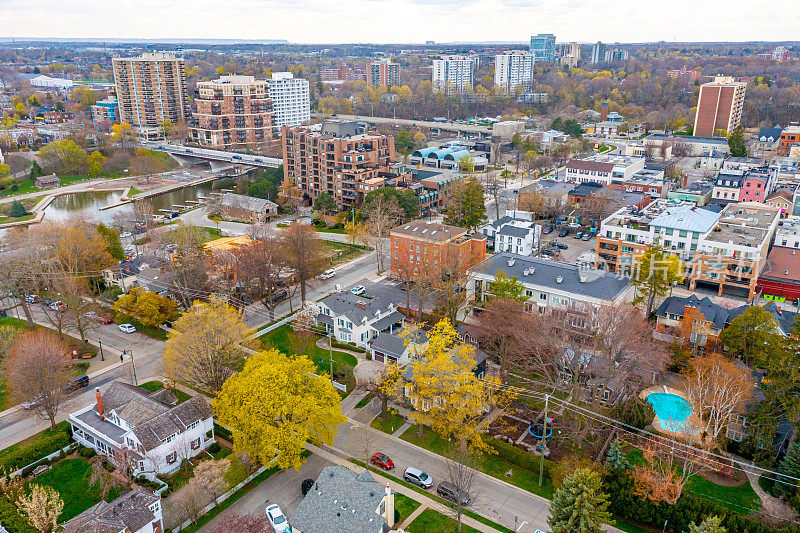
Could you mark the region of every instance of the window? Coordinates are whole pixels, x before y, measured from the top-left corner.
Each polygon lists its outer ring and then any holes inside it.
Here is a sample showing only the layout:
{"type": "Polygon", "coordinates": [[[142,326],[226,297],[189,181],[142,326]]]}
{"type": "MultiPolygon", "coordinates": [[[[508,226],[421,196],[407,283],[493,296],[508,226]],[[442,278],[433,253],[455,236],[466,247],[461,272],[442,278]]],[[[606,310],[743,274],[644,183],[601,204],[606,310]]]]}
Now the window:
{"type": "Polygon", "coordinates": [[[173,434],[162,440],[162,443],[167,443],[171,442],[176,439],[177,434],[173,434]]]}
{"type": "Polygon", "coordinates": [[[195,450],[199,448],[200,448],[201,440],[201,439],[199,436],[198,438],[193,440],[191,443],[191,449],[195,450]]]}
{"type": "Polygon", "coordinates": [[[540,293],[539,298],[541,300],[546,301],[548,297],[546,293],[540,293]]]}
{"type": "Polygon", "coordinates": [[[177,456],[176,452],[172,452],[172,453],[166,456],[166,460],[167,464],[173,464],[177,461],[177,456]]]}
{"type": "Polygon", "coordinates": [[[187,426],[186,430],[188,431],[193,429],[199,426],[200,422],[199,420],[194,422],[193,422],[187,426]]]}

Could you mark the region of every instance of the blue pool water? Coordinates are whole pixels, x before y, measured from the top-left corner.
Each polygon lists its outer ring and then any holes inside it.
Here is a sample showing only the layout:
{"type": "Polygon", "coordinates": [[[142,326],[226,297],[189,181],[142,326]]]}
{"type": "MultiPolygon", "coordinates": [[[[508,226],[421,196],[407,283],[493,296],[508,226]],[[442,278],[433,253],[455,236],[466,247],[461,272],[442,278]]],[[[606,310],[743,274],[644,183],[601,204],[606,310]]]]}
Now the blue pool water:
{"type": "Polygon", "coordinates": [[[676,432],[682,432],[687,430],[685,422],[693,410],[691,404],[685,399],[675,394],[658,392],[649,394],[646,398],[653,408],[663,428],[669,431],[676,432]]]}

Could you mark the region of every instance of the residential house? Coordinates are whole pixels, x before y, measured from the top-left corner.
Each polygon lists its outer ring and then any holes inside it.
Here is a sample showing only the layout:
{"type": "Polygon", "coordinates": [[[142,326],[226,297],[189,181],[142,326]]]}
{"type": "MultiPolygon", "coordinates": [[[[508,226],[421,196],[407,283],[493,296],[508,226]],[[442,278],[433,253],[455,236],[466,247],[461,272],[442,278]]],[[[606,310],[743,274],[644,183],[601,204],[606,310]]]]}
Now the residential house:
{"type": "Polygon", "coordinates": [[[739,201],[758,202],[764,202],[769,194],[771,193],[774,186],[774,180],[772,175],[765,169],[761,170],[751,170],[745,171],[744,178],[739,196],[739,201]]]}
{"type": "Polygon", "coordinates": [[[394,527],[395,509],[394,493],[389,487],[379,484],[367,469],[358,474],[343,466],[326,466],[288,521],[293,533],[386,533],[394,527]]]}
{"type": "Polygon", "coordinates": [[[721,204],[732,202],[736,202],[740,200],[740,193],[745,179],[744,172],[739,170],[726,170],[720,172],[714,180],[714,187],[712,193],[712,201],[721,204]]]}
{"type": "Polygon", "coordinates": [[[169,389],[151,392],[136,386],[115,380],[103,394],[96,390],[96,403],[70,414],[69,419],[74,440],[80,444],[94,449],[98,454],[107,456],[111,462],[120,465],[128,464],[135,476],[144,475],[151,478],[158,474],[168,474],[178,470],[182,460],[201,454],[213,441],[213,413],[209,404],[201,395],[195,395],[181,404],[169,389]]]}
{"type": "Polygon", "coordinates": [[[252,224],[265,223],[278,213],[278,205],[270,200],[251,197],[228,192],[223,195],[220,204],[223,218],[230,220],[252,224]]]}
{"type": "Polygon", "coordinates": [[[331,295],[316,303],[316,312],[315,316],[317,324],[325,327],[327,333],[340,342],[351,342],[362,348],[366,348],[370,341],[384,333],[391,334],[401,330],[405,323],[405,316],[398,311],[397,296],[381,292],[375,285],[371,285],[364,297],[355,295],[348,291],[331,295]]]}
{"type": "Polygon", "coordinates": [[[703,181],[697,181],[689,184],[685,187],[674,190],[668,192],[667,198],[678,203],[689,203],[699,207],[708,205],[711,199],[713,188],[713,184],[703,181]]]}
{"type": "Polygon", "coordinates": [[[497,220],[490,222],[479,228],[479,232],[487,236],[487,245],[492,245],[495,251],[507,251],[521,255],[531,255],[538,244],[539,236],[541,232],[541,225],[537,228],[537,224],[531,220],[531,213],[519,211],[507,211],[507,215],[497,220]]]}
{"type": "Polygon", "coordinates": [[[567,162],[565,180],[580,183],[594,182],[607,185],[616,180],[624,181],[630,178],[637,172],[644,169],[645,158],[603,154],[596,154],[584,159],[571,159],[567,162]]]}
{"type": "Polygon", "coordinates": [[[796,224],[791,234],[776,234],[776,244],[769,253],[766,263],[757,280],[757,291],[763,298],[781,301],[797,302],[800,298],[800,250],[798,246],[800,238],[796,224]],[[783,243],[792,246],[786,248],[783,243]]]}
{"type": "Polygon", "coordinates": [[[777,126],[773,127],[763,127],[759,130],[754,147],[754,152],[762,155],[767,152],[772,153],[778,148],[778,143],[782,130],[781,126],[777,126]]]}
{"type": "Polygon", "coordinates": [[[784,219],[788,217],[792,212],[794,199],[794,190],[787,188],[781,188],[768,195],[764,201],[764,203],[779,210],[781,218],[784,219]]]}
{"type": "Polygon", "coordinates": [[[725,160],[725,154],[716,150],[710,150],[701,154],[698,161],[699,167],[702,169],[712,171],[719,171],[722,167],[725,160]]]}
{"type": "Polygon", "coordinates": [[[34,181],[35,187],[40,189],[45,188],[52,188],[60,186],[60,179],[54,173],[48,175],[35,177],[34,181]]]}
{"type": "Polygon", "coordinates": [[[787,127],[780,134],[778,142],[778,152],[782,155],[788,155],[791,147],[800,145],[800,126],[795,124],[787,127]]]}
{"type": "Polygon", "coordinates": [[[62,533],[161,533],[164,529],[162,517],[161,497],[139,487],[118,497],[111,502],[101,501],[67,522],[63,526],[62,533]]]}
{"type": "Polygon", "coordinates": [[[656,334],[666,335],[662,339],[676,339],[682,343],[698,347],[717,346],[721,332],[729,321],[730,310],[715,303],[707,297],[701,299],[693,294],[688,297],[668,296],[656,310],[656,334]]]}
{"type": "Polygon", "coordinates": [[[145,269],[152,269],[161,268],[162,262],[154,256],[140,255],[133,258],[120,261],[118,267],[103,269],[102,274],[103,280],[106,285],[118,287],[125,292],[138,285],[138,277],[141,271],[145,269]]]}
{"type": "Polygon", "coordinates": [[[378,333],[368,344],[368,349],[374,361],[387,364],[392,363],[404,366],[411,362],[416,358],[417,354],[424,352],[428,343],[428,338],[426,333],[422,330],[408,330],[408,332],[403,334],[386,333],[378,333]]]}

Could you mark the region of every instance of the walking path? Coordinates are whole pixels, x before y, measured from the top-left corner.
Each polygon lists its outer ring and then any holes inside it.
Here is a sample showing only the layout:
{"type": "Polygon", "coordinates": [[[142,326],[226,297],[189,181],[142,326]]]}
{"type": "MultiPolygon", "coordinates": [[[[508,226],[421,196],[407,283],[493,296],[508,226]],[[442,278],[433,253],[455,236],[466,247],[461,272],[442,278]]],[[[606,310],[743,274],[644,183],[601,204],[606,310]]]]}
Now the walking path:
{"type": "Polygon", "coordinates": [[[769,517],[790,521],[795,520],[798,516],[797,512],[795,511],[780,499],[769,494],[758,484],[759,474],[748,469],[746,472],[750,485],[760,498],[762,503],[762,507],[761,512],[769,517]]]}
{"type": "Polygon", "coordinates": [[[428,508],[426,505],[422,504],[410,515],[399,525],[399,529],[404,530],[425,510],[428,508]]]}

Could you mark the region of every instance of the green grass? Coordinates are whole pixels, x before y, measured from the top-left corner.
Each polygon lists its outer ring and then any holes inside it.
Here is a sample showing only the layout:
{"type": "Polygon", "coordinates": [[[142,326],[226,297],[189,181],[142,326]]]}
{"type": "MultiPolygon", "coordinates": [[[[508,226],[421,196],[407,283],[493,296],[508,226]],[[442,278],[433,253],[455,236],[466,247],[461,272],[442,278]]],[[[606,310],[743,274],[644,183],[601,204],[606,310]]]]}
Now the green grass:
{"type": "MultiPolygon", "coordinates": [[[[551,499],[554,493],[554,488],[548,474],[549,467],[553,464],[549,461],[545,460],[545,473],[542,486],[538,485],[538,469],[525,468],[503,456],[501,451],[496,455],[481,454],[476,458],[478,462],[477,468],[484,473],[522,489],[546,498],[551,499]],[[508,471],[512,472],[511,476],[505,476],[508,471]]],[[[403,433],[399,438],[445,457],[450,449],[451,444],[443,440],[434,432],[427,427],[423,427],[422,437],[418,437],[418,426],[412,426],[403,433]]],[[[520,449],[522,456],[531,461],[535,468],[539,458],[520,449]]]]}
{"type": "Polygon", "coordinates": [[[323,244],[330,258],[329,260],[332,267],[341,264],[354,260],[366,252],[366,247],[359,245],[355,245],[344,243],[322,240],[323,244]]]}
{"type": "Polygon", "coordinates": [[[130,187],[129,194],[128,192],[128,197],[133,197],[139,194],[141,194],[142,191],[141,191],[134,187],[130,187]]]}
{"type": "MultiPolygon", "coordinates": [[[[160,390],[164,388],[164,384],[160,381],[149,381],[139,385],[146,390],[153,392],[160,390]]],[[[170,389],[177,398],[179,404],[191,398],[190,395],[176,388],[170,389]]]]}
{"type": "MultiPolygon", "coordinates": [[[[60,461],[53,465],[51,469],[35,478],[33,482],[37,484],[50,486],[59,493],[64,503],[64,507],[58,521],[63,522],[76,516],[97,503],[101,500],[100,493],[97,487],[89,485],[89,480],[91,473],[91,466],[84,458],[73,458],[60,461]]],[[[117,489],[111,491],[108,496],[108,502],[119,496],[121,490],[117,489]]]]}
{"type": "Polygon", "coordinates": [[[343,229],[326,228],[322,228],[316,227],[318,228],[315,228],[317,232],[325,233],[344,234],[347,232],[343,229]]]}
{"type": "Polygon", "coordinates": [[[63,421],[58,423],[55,428],[49,428],[10,446],[4,449],[0,450],[0,458],[1,458],[18,449],[27,447],[44,438],[46,438],[60,432],[70,432],[70,425],[68,421],[63,421]]]}
{"type": "MultiPolygon", "coordinates": [[[[274,348],[285,354],[296,354],[295,349],[292,345],[290,334],[292,333],[291,324],[286,324],[258,338],[265,349],[274,348]]],[[[343,383],[347,386],[348,393],[352,391],[355,385],[355,379],[353,375],[353,369],[358,361],[353,355],[333,350],[334,374],[347,373],[343,383]]],[[[313,342],[307,354],[320,373],[330,374],[330,357],[329,350],[320,348],[313,342]]],[[[315,339],[321,337],[315,335],[315,339]]]]}
{"type": "Polygon", "coordinates": [[[421,504],[413,499],[398,492],[395,496],[395,509],[399,515],[399,520],[396,522],[399,524],[414,512],[421,504]]]}
{"type": "MultiPolygon", "coordinates": [[[[453,519],[438,512],[432,509],[425,509],[413,522],[407,526],[406,531],[409,533],[428,533],[432,532],[441,533],[454,533],[458,531],[457,522],[453,519]]],[[[466,525],[462,524],[461,533],[478,533],[478,530],[466,525]]]]}
{"type": "MultiPolygon", "coordinates": [[[[221,229],[213,228],[201,227],[203,228],[197,228],[201,235],[201,240],[203,244],[217,239],[223,236],[221,229]]],[[[174,242],[177,229],[164,232],[163,237],[165,242],[174,242]]],[[[177,224],[178,221],[172,221],[163,225],[177,224]]]]}
{"type": "Polygon", "coordinates": [[[394,410],[389,409],[385,419],[382,419],[380,415],[374,418],[371,424],[372,427],[386,433],[390,434],[399,429],[405,423],[405,418],[394,410]]]}
{"type": "Polygon", "coordinates": [[[653,529],[649,529],[647,528],[628,521],[619,519],[620,518],[614,517],[615,522],[613,525],[619,529],[628,533],[652,533],[658,530],[653,529]]]}
{"type": "Polygon", "coordinates": [[[36,217],[36,214],[32,213],[29,213],[25,215],[20,217],[13,217],[0,215],[0,225],[30,220],[36,217]]]}
{"type": "Polygon", "coordinates": [[[135,318],[120,314],[117,314],[114,319],[114,323],[119,324],[123,324],[128,323],[133,325],[137,331],[157,340],[166,341],[168,332],[156,326],[144,326],[137,320],[135,318]]]}
{"type": "Polygon", "coordinates": [[[370,403],[374,396],[371,392],[363,398],[358,402],[356,403],[355,408],[360,409],[364,407],[370,403]]]}
{"type": "Polygon", "coordinates": [[[27,194],[35,192],[38,190],[40,190],[35,187],[33,178],[24,178],[24,179],[16,181],[18,188],[17,190],[12,190],[11,188],[7,188],[0,191],[0,198],[6,198],[14,196],[27,194]]]}

